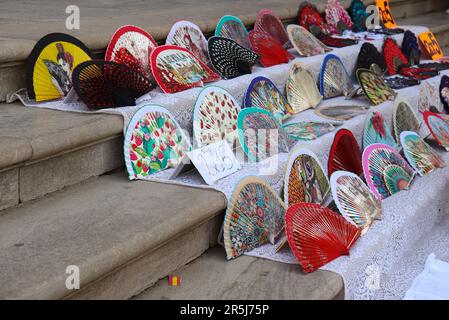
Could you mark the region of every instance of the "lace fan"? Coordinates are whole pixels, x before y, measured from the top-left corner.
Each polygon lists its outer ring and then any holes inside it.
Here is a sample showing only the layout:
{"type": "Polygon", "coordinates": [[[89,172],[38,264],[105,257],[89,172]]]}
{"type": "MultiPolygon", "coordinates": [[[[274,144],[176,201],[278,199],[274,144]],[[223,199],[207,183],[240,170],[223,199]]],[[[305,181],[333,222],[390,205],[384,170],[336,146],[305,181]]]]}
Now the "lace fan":
{"type": "Polygon", "coordinates": [[[404,66],[408,66],[409,62],[401,50],[396,42],[393,38],[386,38],[383,45],[383,53],[385,60],[385,64],[386,64],[389,75],[393,75],[399,72],[400,68],[404,66]]]}

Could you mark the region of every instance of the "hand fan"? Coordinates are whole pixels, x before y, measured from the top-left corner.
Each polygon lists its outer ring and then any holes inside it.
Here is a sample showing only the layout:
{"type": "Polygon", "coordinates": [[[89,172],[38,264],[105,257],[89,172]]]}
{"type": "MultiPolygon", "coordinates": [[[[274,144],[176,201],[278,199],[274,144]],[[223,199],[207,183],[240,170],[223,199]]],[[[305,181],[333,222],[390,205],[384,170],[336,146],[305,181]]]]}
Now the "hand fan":
{"type": "Polygon", "coordinates": [[[363,139],[363,145],[364,149],[373,144],[377,144],[379,143],[388,145],[395,149],[398,147],[389,129],[380,112],[371,112],[367,117],[365,123],[363,139]]]}
{"type": "Polygon", "coordinates": [[[251,45],[248,38],[248,32],[245,26],[241,20],[237,17],[229,15],[224,15],[219,21],[215,30],[215,36],[220,37],[231,39],[240,45],[248,49],[251,49],[251,45]]]}
{"type": "Polygon", "coordinates": [[[449,112],[449,78],[447,75],[443,75],[441,79],[439,90],[440,94],[441,102],[443,103],[445,111],[448,112],[449,112]]]}
{"type": "Polygon", "coordinates": [[[418,107],[420,112],[430,111],[439,113],[443,112],[443,105],[441,102],[439,94],[437,89],[433,85],[426,81],[422,85],[420,90],[418,103],[418,107]]]}
{"type": "Polygon", "coordinates": [[[413,86],[416,86],[420,84],[420,80],[413,79],[400,76],[393,76],[384,79],[385,84],[386,84],[392,89],[397,90],[413,86]]]}
{"type": "Polygon", "coordinates": [[[307,109],[316,107],[321,101],[323,97],[321,95],[316,85],[316,81],[308,69],[301,63],[297,62],[293,63],[289,71],[285,87],[285,94],[292,113],[299,113],[307,109]]]}
{"type": "Polygon", "coordinates": [[[244,103],[245,108],[259,108],[267,110],[272,113],[275,117],[281,121],[285,118],[288,117],[291,112],[291,108],[289,104],[282,94],[277,88],[271,80],[265,77],[260,76],[253,79],[247,89],[245,94],[244,103]]]}
{"type": "Polygon", "coordinates": [[[325,122],[309,122],[303,121],[305,122],[296,122],[284,125],[283,124],[283,128],[288,135],[289,138],[296,140],[311,141],[316,139],[334,130],[337,124],[333,123],[325,122]]]}
{"type": "Polygon", "coordinates": [[[241,180],[235,188],[230,200],[225,215],[223,228],[224,244],[228,260],[235,258],[270,241],[273,244],[284,228],[284,221],[286,209],[283,202],[269,184],[263,179],[253,176],[249,176],[241,180]]]}
{"type": "Polygon", "coordinates": [[[431,78],[436,76],[439,75],[439,71],[437,69],[427,68],[406,67],[401,67],[399,73],[400,75],[414,79],[419,80],[423,80],[431,78]]]}
{"type": "Polygon", "coordinates": [[[393,38],[386,38],[383,45],[383,53],[385,60],[385,64],[386,64],[389,75],[393,75],[399,72],[400,68],[404,66],[408,66],[409,62],[401,50],[396,42],[393,38]]]}
{"type": "Polygon", "coordinates": [[[350,17],[345,9],[338,0],[328,0],[325,10],[327,26],[331,33],[336,34],[341,34],[345,30],[352,30],[353,24],[350,17]],[[340,25],[343,25],[344,29],[341,28],[340,25]]]}
{"type": "Polygon", "coordinates": [[[52,33],[45,36],[38,41],[33,48],[27,60],[26,71],[27,92],[29,99],[33,99],[38,102],[60,99],[66,96],[72,87],[72,70],[79,64],[86,61],[92,60],[93,55],[87,47],[79,40],[69,35],[60,33],[52,33]]]}
{"type": "Polygon", "coordinates": [[[360,230],[362,234],[366,233],[375,219],[379,220],[382,219],[382,215],[381,200],[376,197],[366,185],[359,176],[349,172],[341,171],[337,171],[331,175],[331,186],[333,198],[340,212],[344,218],[355,225],[360,230]]]}
{"type": "Polygon", "coordinates": [[[225,90],[216,86],[208,86],[201,91],[196,101],[193,114],[193,131],[195,146],[197,148],[211,144],[221,140],[226,140],[232,148],[237,137],[237,119],[240,107],[237,101],[225,90]]]}
{"type": "Polygon", "coordinates": [[[286,233],[290,248],[302,267],[305,273],[311,273],[330,262],[343,255],[349,255],[349,251],[360,236],[360,232],[354,225],[338,214],[320,205],[307,203],[302,203],[290,207],[287,211],[285,219],[286,233]]]}
{"type": "Polygon", "coordinates": [[[177,21],[172,27],[166,39],[166,44],[171,45],[182,47],[193,53],[196,57],[210,68],[212,68],[212,65],[209,59],[208,52],[207,41],[205,37],[200,28],[196,25],[189,21],[177,21]]]}
{"type": "Polygon", "coordinates": [[[418,41],[414,33],[409,30],[406,30],[404,34],[403,40],[402,44],[401,49],[404,54],[406,58],[410,63],[410,65],[415,65],[419,64],[422,52],[421,52],[418,41]]]}
{"type": "Polygon", "coordinates": [[[105,60],[127,65],[129,67],[141,73],[147,78],[151,79],[152,75],[150,61],[150,55],[152,51],[158,45],[151,36],[151,35],[142,29],[135,26],[126,25],[119,28],[114,34],[106,49],[105,60]]]}
{"type": "Polygon", "coordinates": [[[136,99],[154,88],[150,80],[140,73],[124,65],[109,61],[92,60],[81,63],[74,70],[72,75],[73,87],[78,97],[82,101],[91,109],[97,109],[123,107],[136,105],[136,99]]]}
{"type": "Polygon", "coordinates": [[[422,176],[429,174],[437,168],[443,168],[445,165],[445,163],[439,155],[420,137],[417,133],[409,131],[403,131],[400,136],[401,145],[402,145],[404,154],[407,160],[412,167],[422,176]]]}
{"type": "Polygon", "coordinates": [[[317,38],[325,45],[331,47],[340,48],[354,45],[358,43],[358,40],[354,39],[330,36],[330,35],[325,33],[315,25],[311,25],[313,26],[310,26],[310,32],[317,38]]]}
{"type": "Polygon", "coordinates": [[[348,95],[352,88],[351,80],[343,64],[340,59],[336,56],[332,54],[328,54],[324,59],[321,69],[319,79],[320,94],[326,99],[342,95],[348,95]]]}
{"type": "Polygon", "coordinates": [[[449,121],[445,120],[441,115],[427,111],[423,113],[424,120],[432,135],[439,145],[443,147],[449,152],[449,121]]]}
{"type": "Polygon", "coordinates": [[[240,143],[245,153],[251,161],[256,162],[261,161],[276,154],[289,151],[287,133],[282,128],[280,124],[274,116],[269,111],[258,108],[245,108],[240,111],[238,115],[238,134],[240,143]]]}
{"type": "Polygon", "coordinates": [[[436,69],[439,71],[449,70],[449,62],[427,62],[425,63],[421,63],[417,66],[420,68],[431,68],[436,69]]]}
{"type": "Polygon", "coordinates": [[[309,56],[320,55],[332,50],[326,46],[312,34],[303,27],[298,25],[288,25],[287,30],[288,36],[293,46],[300,56],[309,56]]]}
{"type": "Polygon", "coordinates": [[[362,46],[358,55],[355,71],[361,68],[366,69],[370,69],[373,64],[377,65],[381,69],[381,75],[386,68],[385,61],[383,56],[377,49],[374,45],[368,42],[364,42],[362,46]]]}
{"type": "Polygon", "coordinates": [[[388,100],[393,100],[396,94],[384,81],[382,77],[375,73],[369,70],[363,69],[357,69],[356,73],[358,81],[367,97],[374,105],[378,105],[388,100]]]}
{"type": "Polygon", "coordinates": [[[340,105],[329,105],[327,106],[319,106],[315,109],[315,113],[321,117],[334,120],[340,121],[344,121],[360,115],[366,114],[370,107],[364,106],[340,105]]]}
{"type": "Polygon", "coordinates": [[[249,38],[253,49],[260,57],[260,62],[264,67],[268,67],[284,63],[289,63],[287,62],[295,57],[289,53],[279,42],[268,34],[262,31],[254,31],[254,30],[249,33],[249,38]]]}
{"type": "Polygon", "coordinates": [[[366,19],[367,19],[369,15],[363,2],[364,1],[358,0],[353,0],[348,11],[349,14],[354,24],[353,29],[354,32],[361,32],[366,31],[366,19]]]}
{"type": "Polygon", "coordinates": [[[209,56],[214,69],[218,71],[224,79],[231,79],[246,74],[250,74],[253,65],[258,61],[259,57],[256,53],[240,45],[231,39],[215,36],[208,39],[209,56]]]}
{"type": "Polygon", "coordinates": [[[165,93],[174,93],[186,90],[190,88],[202,86],[205,83],[219,80],[221,78],[191,53],[187,49],[177,46],[167,45],[163,45],[154,49],[151,54],[151,64],[154,76],[158,84],[165,93]]]}
{"type": "Polygon", "coordinates": [[[286,172],[284,178],[284,198],[285,204],[289,207],[295,204],[304,202],[313,203],[323,203],[330,190],[329,182],[324,170],[315,154],[307,149],[299,148],[292,151],[286,166],[286,172]]]}
{"type": "Polygon", "coordinates": [[[362,157],[362,153],[360,149],[359,145],[356,139],[350,130],[346,129],[340,129],[335,135],[333,143],[330,150],[328,162],[328,173],[330,177],[334,172],[339,171],[346,171],[351,172],[359,176],[363,175],[363,170],[361,161],[362,157]]]}
{"type": "Polygon", "coordinates": [[[397,143],[400,144],[400,135],[402,131],[412,131],[418,133],[420,128],[421,124],[418,117],[408,101],[402,96],[398,95],[395,100],[393,114],[393,133],[397,143]]]}
{"type": "Polygon", "coordinates": [[[125,133],[124,154],[126,167],[129,175],[129,179],[144,179],[150,175],[166,169],[176,167],[182,159],[185,153],[190,150],[190,143],[188,138],[183,132],[179,125],[174,118],[165,108],[155,105],[145,105],[135,113],[129,123],[125,133]]]}
{"type": "Polygon", "coordinates": [[[315,26],[325,33],[329,33],[327,26],[324,20],[318,11],[317,7],[313,4],[308,1],[305,1],[300,4],[298,12],[298,21],[300,25],[310,32],[310,26],[315,26]]]}
{"type": "Polygon", "coordinates": [[[395,149],[385,144],[372,144],[365,149],[362,156],[362,162],[365,179],[369,187],[378,198],[384,199],[394,194],[397,190],[407,189],[413,179],[415,174],[413,170],[395,149]]]}
{"type": "Polygon", "coordinates": [[[261,9],[257,14],[254,26],[254,30],[258,32],[263,32],[268,33],[271,37],[275,39],[286,49],[291,48],[291,43],[289,42],[289,38],[286,31],[284,26],[280,19],[272,10],[266,9],[261,9]]]}

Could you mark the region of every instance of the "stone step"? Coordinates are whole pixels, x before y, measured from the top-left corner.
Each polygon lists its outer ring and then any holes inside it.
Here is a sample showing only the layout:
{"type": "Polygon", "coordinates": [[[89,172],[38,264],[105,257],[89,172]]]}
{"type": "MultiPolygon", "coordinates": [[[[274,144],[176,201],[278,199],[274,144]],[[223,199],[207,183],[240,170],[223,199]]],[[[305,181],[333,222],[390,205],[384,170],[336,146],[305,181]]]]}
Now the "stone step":
{"type": "Polygon", "coordinates": [[[172,274],[181,277],[181,286],[175,287],[169,286],[166,278],[162,280],[133,299],[140,300],[164,300],[168,299],[187,300],[202,300],[206,299],[217,300],[221,299],[230,300],[319,300],[344,299],[344,286],[343,279],[336,273],[319,270],[311,274],[303,273],[299,265],[291,265],[247,256],[243,256],[231,261],[226,261],[224,249],[220,247],[216,247],[209,250],[193,262],[178,270],[172,274]]]}
{"type": "Polygon", "coordinates": [[[138,294],[175,270],[198,257],[211,246],[214,246],[227,202],[223,194],[214,190],[171,185],[144,181],[128,181],[124,172],[111,175],[105,175],[95,180],[54,193],[42,199],[8,210],[0,218],[0,299],[127,299],[138,294]],[[73,265],[79,267],[80,290],[70,290],[66,289],[66,268],[73,265]],[[170,201],[170,207],[165,206],[170,201]]]}

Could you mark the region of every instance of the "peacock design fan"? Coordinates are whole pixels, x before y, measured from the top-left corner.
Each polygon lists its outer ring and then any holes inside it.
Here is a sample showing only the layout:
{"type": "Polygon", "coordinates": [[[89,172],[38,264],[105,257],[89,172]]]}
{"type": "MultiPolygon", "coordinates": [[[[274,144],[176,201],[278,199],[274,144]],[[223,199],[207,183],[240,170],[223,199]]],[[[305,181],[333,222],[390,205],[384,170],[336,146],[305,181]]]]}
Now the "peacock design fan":
{"type": "Polygon", "coordinates": [[[353,173],[361,177],[363,173],[363,169],[361,161],[362,157],[362,153],[358,143],[356,139],[351,131],[347,129],[340,129],[335,135],[333,143],[330,150],[328,162],[328,173],[330,177],[334,172],[339,171],[345,171],[353,173]]]}
{"type": "Polygon", "coordinates": [[[272,10],[266,9],[262,9],[257,13],[256,20],[254,26],[254,30],[258,32],[263,32],[267,33],[282,45],[286,49],[291,48],[291,43],[289,42],[289,38],[286,31],[284,26],[280,19],[272,10]]]}
{"type": "Polygon", "coordinates": [[[287,211],[285,219],[286,232],[289,245],[303,269],[307,273],[311,273],[330,262],[343,255],[349,255],[349,250],[359,238],[361,234],[357,227],[338,214],[318,204],[301,203],[291,206],[287,211]]]}
{"type": "Polygon", "coordinates": [[[396,94],[384,81],[382,77],[378,74],[372,71],[364,69],[357,69],[356,73],[358,81],[367,97],[374,105],[378,105],[388,100],[392,100],[395,98],[396,94]]]}
{"type": "Polygon", "coordinates": [[[362,234],[366,233],[373,222],[382,218],[381,200],[376,197],[370,190],[360,177],[352,173],[343,171],[337,171],[331,175],[331,186],[333,198],[342,216],[359,228],[362,234]]]}
{"type": "Polygon", "coordinates": [[[264,67],[268,67],[288,62],[295,57],[287,51],[279,42],[266,32],[262,31],[256,31],[254,30],[249,33],[249,37],[251,44],[252,48],[260,57],[259,61],[264,67]]]}
{"type": "Polygon", "coordinates": [[[411,106],[409,102],[403,97],[398,95],[396,99],[394,104],[393,119],[393,132],[397,143],[400,144],[400,135],[402,131],[413,131],[418,133],[420,128],[421,124],[418,117],[411,106]]]}
{"type": "Polygon", "coordinates": [[[449,121],[444,118],[438,114],[426,111],[423,115],[426,124],[432,135],[439,145],[443,147],[449,152],[449,121]]]}
{"type": "Polygon", "coordinates": [[[321,69],[319,80],[320,94],[326,99],[338,96],[343,95],[347,96],[353,89],[349,75],[340,59],[336,56],[332,54],[328,54],[324,59],[321,69]]]}
{"type": "Polygon", "coordinates": [[[215,30],[215,36],[220,37],[231,39],[240,45],[250,50],[251,46],[248,37],[248,32],[245,26],[241,20],[237,17],[229,15],[225,15],[219,21],[215,30]]]}
{"type": "Polygon", "coordinates": [[[443,105],[441,102],[440,97],[436,88],[431,84],[427,81],[424,81],[421,86],[418,103],[418,107],[420,112],[422,113],[426,111],[436,112],[439,113],[443,112],[443,105]]]}
{"type": "Polygon", "coordinates": [[[166,169],[176,167],[182,159],[185,153],[190,150],[190,141],[171,114],[165,108],[155,105],[145,105],[136,112],[130,121],[125,134],[124,153],[126,167],[129,175],[129,179],[145,179],[150,175],[166,169]]]}
{"type": "Polygon", "coordinates": [[[422,176],[426,175],[438,168],[443,168],[445,165],[445,163],[439,155],[415,132],[409,131],[403,131],[400,136],[401,145],[402,145],[404,154],[410,165],[422,176]]]}
{"type": "Polygon", "coordinates": [[[328,105],[326,106],[319,106],[315,108],[315,113],[321,117],[333,120],[342,121],[348,120],[352,118],[357,116],[366,114],[370,108],[366,106],[348,105],[328,105]]]}
{"type": "Polygon", "coordinates": [[[240,107],[237,101],[225,90],[216,86],[209,86],[204,88],[198,96],[194,109],[193,118],[193,130],[194,140],[196,148],[200,148],[203,146],[208,145],[221,140],[226,140],[232,148],[237,137],[237,119],[240,107]]]}
{"type": "Polygon", "coordinates": [[[92,60],[93,55],[87,47],[79,40],[67,34],[59,33],[52,33],[45,36],[38,41],[33,48],[27,60],[26,71],[27,94],[29,98],[39,102],[61,99],[68,94],[72,87],[72,73],[76,66],[83,62],[92,60]]]}
{"type": "Polygon", "coordinates": [[[141,73],[146,77],[150,79],[153,77],[151,69],[150,58],[151,53],[157,44],[149,33],[138,27],[129,25],[126,25],[121,27],[115,32],[106,49],[105,60],[127,65],[129,67],[141,73]]]}
{"type": "Polygon", "coordinates": [[[369,146],[373,144],[380,143],[388,145],[394,148],[398,147],[389,129],[380,112],[372,112],[366,118],[364,131],[363,138],[363,148],[365,149],[369,146]]]}
{"type": "Polygon", "coordinates": [[[378,198],[385,199],[397,192],[408,188],[415,175],[414,171],[396,150],[389,146],[384,144],[372,144],[363,151],[362,162],[365,179],[369,187],[378,198]]]}
{"type": "Polygon", "coordinates": [[[316,81],[310,72],[302,63],[296,62],[291,67],[289,71],[285,87],[285,91],[286,97],[291,109],[291,113],[298,113],[310,108],[315,108],[321,101],[323,97],[321,95],[316,85],[315,86],[316,81]]]}
{"type": "Polygon", "coordinates": [[[235,258],[243,254],[268,242],[274,244],[284,228],[286,207],[283,202],[269,184],[264,180],[258,177],[253,176],[249,176],[244,178],[237,184],[231,197],[225,215],[223,227],[224,241],[224,245],[228,260],[235,258]]]}
{"type": "Polygon", "coordinates": [[[286,168],[286,173],[284,179],[284,201],[288,207],[301,202],[316,203],[320,204],[324,202],[330,190],[329,181],[316,155],[308,149],[299,148],[292,151],[289,158],[286,168]]]}
{"type": "Polygon", "coordinates": [[[332,50],[325,45],[311,33],[303,27],[298,25],[288,25],[287,30],[288,36],[293,46],[299,55],[304,56],[309,56],[320,55],[332,50]]]}
{"type": "Polygon", "coordinates": [[[319,122],[310,122],[295,122],[287,124],[282,126],[285,131],[290,139],[306,141],[311,141],[316,139],[322,136],[335,130],[335,126],[340,124],[339,123],[319,122]]]}

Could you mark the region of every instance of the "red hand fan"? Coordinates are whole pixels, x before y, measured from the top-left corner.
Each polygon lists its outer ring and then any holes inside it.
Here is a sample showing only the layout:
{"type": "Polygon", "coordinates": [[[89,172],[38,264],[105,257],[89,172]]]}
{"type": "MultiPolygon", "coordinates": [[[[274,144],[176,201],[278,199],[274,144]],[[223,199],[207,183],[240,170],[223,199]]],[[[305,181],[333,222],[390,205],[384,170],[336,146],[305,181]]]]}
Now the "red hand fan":
{"type": "Polygon", "coordinates": [[[416,80],[423,80],[428,79],[436,76],[440,73],[437,69],[433,68],[418,68],[402,67],[400,70],[400,74],[406,77],[412,78],[416,80]]]}
{"type": "Polygon", "coordinates": [[[335,171],[348,171],[360,176],[363,174],[363,169],[361,161],[362,157],[362,153],[358,143],[356,139],[350,130],[346,129],[340,129],[336,134],[330,151],[328,163],[328,172],[330,177],[335,171]]]}
{"type": "Polygon", "coordinates": [[[262,31],[254,31],[254,30],[249,33],[249,39],[252,47],[254,51],[260,55],[260,59],[259,62],[265,67],[269,67],[275,65],[289,62],[289,60],[295,57],[287,51],[277,40],[272,37],[267,33],[262,31]]]}
{"type": "Polygon", "coordinates": [[[254,31],[267,33],[281,44],[285,49],[291,48],[291,45],[289,41],[288,35],[282,22],[278,16],[270,9],[263,9],[258,12],[254,26],[254,31]]]}
{"type": "Polygon", "coordinates": [[[397,73],[402,66],[406,66],[409,64],[407,59],[399,47],[394,39],[390,38],[386,38],[383,45],[383,53],[385,61],[389,75],[393,75],[397,73]]]}
{"type": "Polygon", "coordinates": [[[298,21],[300,25],[309,31],[311,26],[316,26],[320,29],[327,34],[329,33],[328,28],[323,17],[319,14],[317,7],[313,4],[305,0],[300,6],[298,12],[298,21]]]}
{"type": "Polygon", "coordinates": [[[326,264],[343,255],[349,255],[349,250],[358,239],[361,234],[357,227],[349,222],[342,216],[318,204],[300,203],[289,208],[286,214],[286,232],[288,241],[291,249],[305,272],[310,273],[315,271],[326,264]]]}

